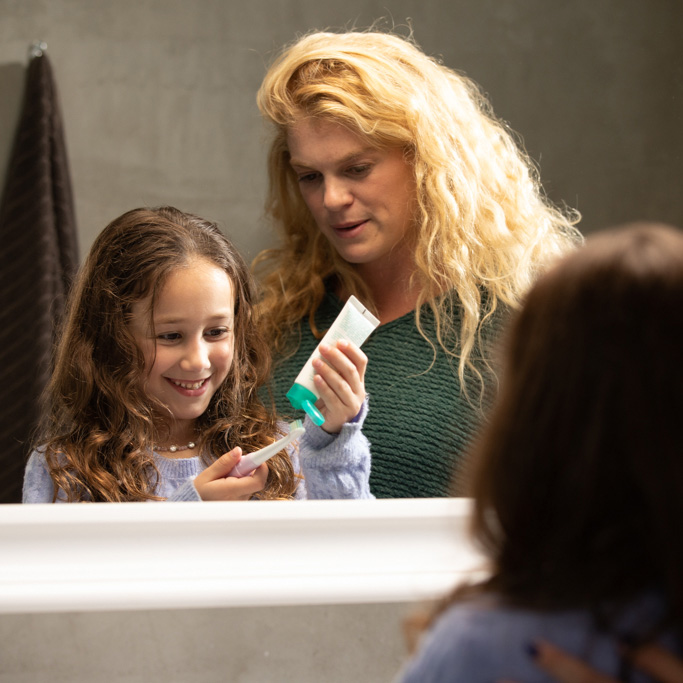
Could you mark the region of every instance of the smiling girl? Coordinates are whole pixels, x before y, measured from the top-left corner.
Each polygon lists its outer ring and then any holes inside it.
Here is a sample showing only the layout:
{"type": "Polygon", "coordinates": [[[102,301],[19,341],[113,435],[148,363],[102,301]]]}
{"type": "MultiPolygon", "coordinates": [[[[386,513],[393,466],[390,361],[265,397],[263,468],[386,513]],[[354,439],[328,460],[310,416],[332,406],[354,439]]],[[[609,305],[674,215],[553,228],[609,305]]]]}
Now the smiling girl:
{"type": "Polygon", "coordinates": [[[325,430],[307,420],[300,444],[278,454],[246,477],[227,476],[241,457],[273,443],[288,430],[259,400],[259,389],[269,375],[269,350],[252,323],[253,290],[248,270],[233,246],[214,224],[171,207],[132,210],[110,223],[95,241],[72,292],[46,400],[45,416],[25,474],[23,502],[186,500],[224,500],[258,498],[369,498],[370,447],[360,431],[367,411],[364,384],[366,356],[350,343],[320,349],[327,363],[317,363],[325,430]]]}

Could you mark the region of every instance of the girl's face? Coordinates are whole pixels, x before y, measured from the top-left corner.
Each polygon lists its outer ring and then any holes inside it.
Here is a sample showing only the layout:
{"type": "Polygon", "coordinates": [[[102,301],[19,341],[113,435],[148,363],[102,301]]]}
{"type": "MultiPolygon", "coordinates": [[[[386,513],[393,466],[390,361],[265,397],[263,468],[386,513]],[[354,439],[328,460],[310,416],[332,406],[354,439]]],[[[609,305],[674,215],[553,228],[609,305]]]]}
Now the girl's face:
{"type": "Polygon", "coordinates": [[[145,357],[147,374],[144,381],[145,392],[167,406],[175,418],[170,435],[171,442],[181,445],[195,438],[194,421],[205,412],[213,395],[226,378],[231,367],[234,351],[234,294],[232,284],[227,274],[213,263],[202,258],[194,258],[188,265],[171,272],[159,294],[153,314],[153,329],[149,329],[149,312],[151,296],[133,305],[131,328],[135,338],[145,357]]]}
{"type": "Polygon", "coordinates": [[[304,119],[291,127],[287,137],[291,166],[298,178],[301,193],[318,227],[343,259],[354,264],[380,265],[398,257],[409,248],[404,237],[413,223],[416,189],[413,171],[400,149],[378,150],[371,147],[361,138],[335,122],[304,119]]]}

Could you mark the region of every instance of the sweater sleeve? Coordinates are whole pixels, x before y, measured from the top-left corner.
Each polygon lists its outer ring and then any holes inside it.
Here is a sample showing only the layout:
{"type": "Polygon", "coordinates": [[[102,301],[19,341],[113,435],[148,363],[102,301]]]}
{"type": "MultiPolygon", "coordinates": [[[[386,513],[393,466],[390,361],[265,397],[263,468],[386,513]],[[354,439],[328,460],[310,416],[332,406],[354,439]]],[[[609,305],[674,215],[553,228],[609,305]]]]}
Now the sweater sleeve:
{"type": "MultiPolygon", "coordinates": [[[[40,450],[35,450],[29,459],[25,470],[22,503],[50,503],[55,502],[62,503],[67,502],[63,492],[59,491],[56,501],[53,501],[54,489],[54,484],[49,472],[44,453],[40,450]]],[[[194,476],[191,476],[174,488],[168,496],[167,500],[175,502],[181,502],[202,501],[194,485],[194,476]]]]}
{"type": "MultiPolygon", "coordinates": [[[[489,644],[482,647],[481,642],[470,634],[466,628],[458,628],[459,624],[444,626],[443,618],[431,632],[425,635],[425,640],[418,652],[403,668],[394,683],[449,683],[453,681],[467,681],[467,683],[486,683],[497,679],[491,677],[490,664],[485,657],[481,657],[482,650],[491,649],[489,644]]],[[[497,659],[496,653],[488,652],[488,658],[497,659]]]]}
{"type": "Polygon", "coordinates": [[[41,503],[66,502],[61,491],[56,500],[57,501],[53,501],[54,491],[54,484],[49,472],[44,453],[39,450],[35,450],[31,455],[25,469],[24,476],[22,502],[30,504],[41,503]]]}
{"type": "Polygon", "coordinates": [[[194,484],[194,477],[192,477],[179,486],[165,499],[170,502],[201,502],[202,500],[194,484]]]}
{"type": "Polygon", "coordinates": [[[343,426],[339,434],[329,434],[306,417],[304,424],[306,431],[299,443],[298,458],[295,453],[292,458],[296,469],[300,468],[303,479],[300,484],[295,498],[320,499],[351,499],[374,498],[370,491],[369,482],[371,460],[369,443],[361,430],[368,411],[367,398],[358,416],[343,426]]]}

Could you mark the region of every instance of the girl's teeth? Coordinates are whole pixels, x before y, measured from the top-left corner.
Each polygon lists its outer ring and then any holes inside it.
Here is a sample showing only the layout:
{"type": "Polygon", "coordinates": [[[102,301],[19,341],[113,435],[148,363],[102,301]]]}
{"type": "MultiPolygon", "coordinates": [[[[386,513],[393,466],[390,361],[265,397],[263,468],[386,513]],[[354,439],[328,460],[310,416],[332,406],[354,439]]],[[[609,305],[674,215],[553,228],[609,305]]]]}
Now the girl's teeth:
{"type": "Polygon", "coordinates": [[[187,383],[183,382],[173,381],[173,383],[182,388],[189,389],[198,389],[203,385],[204,380],[200,380],[200,381],[192,383],[187,383]]]}

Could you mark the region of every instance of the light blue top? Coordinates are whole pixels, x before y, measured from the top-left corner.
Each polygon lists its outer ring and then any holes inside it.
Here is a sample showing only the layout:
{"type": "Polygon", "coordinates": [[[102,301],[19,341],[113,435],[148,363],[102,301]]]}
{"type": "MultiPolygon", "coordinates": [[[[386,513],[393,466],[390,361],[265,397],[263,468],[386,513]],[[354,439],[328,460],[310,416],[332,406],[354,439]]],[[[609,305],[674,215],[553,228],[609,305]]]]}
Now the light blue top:
{"type": "MultiPolygon", "coordinates": [[[[446,611],[427,634],[415,658],[408,663],[397,679],[397,683],[493,683],[505,679],[526,683],[556,683],[556,679],[551,678],[535,665],[526,648],[537,639],[542,638],[577,656],[593,667],[620,680],[628,680],[634,683],[644,683],[653,680],[637,671],[628,679],[619,679],[620,651],[619,640],[642,632],[660,617],[663,607],[660,600],[650,595],[632,603],[617,621],[616,632],[607,633],[598,629],[592,616],[586,610],[544,612],[505,607],[492,598],[480,597],[455,604],[446,611]]],[[[674,639],[669,635],[662,639],[666,646],[678,651],[674,639]]]]}
{"type": "MultiPolygon", "coordinates": [[[[304,425],[306,431],[299,442],[288,446],[288,452],[296,473],[302,474],[295,497],[299,499],[344,499],[373,498],[369,486],[370,466],[371,462],[369,443],[361,431],[368,410],[366,401],[357,417],[351,422],[344,425],[338,435],[329,434],[306,418],[304,425]]],[[[194,484],[194,478],[207,467],[200,457],[180,458],[167,458],[155,451],[154,459],[160,475],[160,480],[155,493],[170,501],[201,501],[194,484]]],[[[27,464],[24,477],[23,503],[51,503],[53,498],[53,485],[43,453],[39,450],[33,452],[27,464]]],[[[57,502],[65,502],[64,497],[58,495],[57,502]]]]}

